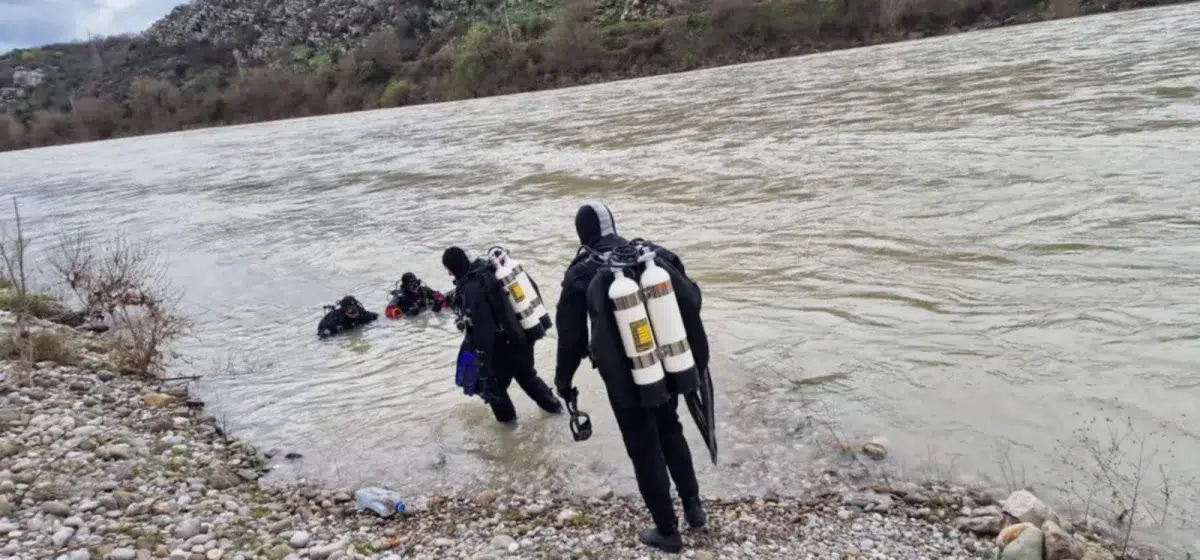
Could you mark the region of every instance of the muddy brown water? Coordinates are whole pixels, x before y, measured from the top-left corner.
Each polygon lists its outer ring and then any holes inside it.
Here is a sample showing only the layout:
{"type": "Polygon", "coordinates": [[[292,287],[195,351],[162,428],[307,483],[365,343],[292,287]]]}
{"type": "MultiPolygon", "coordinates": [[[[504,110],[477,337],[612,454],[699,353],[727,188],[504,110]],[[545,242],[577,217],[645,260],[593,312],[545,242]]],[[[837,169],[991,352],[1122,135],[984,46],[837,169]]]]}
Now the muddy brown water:
{"type": "MultiPolygon", "coordinates": [[[[301,461],[279,461],[274,477],[388,485],[410,494],[487,484],[565,484],[582,492],[604,486],[633,491],[631,472],[598,378],[585,364],[577,378],[596,433],[587,444],[572,443],[564,418],[545,416],[517,392],[521,423],[514,431],[495,425],[481,402],[461,396],[451,373],[459,336],[448,316],[379,322],[361,332],[324,342],[314,336],[322,304],[351,293],[381,312],[392,282],[411,269],[436,288],[450,287],[439,254],[451,243],[479,252],[498,241],[526,263],[552,305],[574,250],[573,212],[584,200],[601,199],[613,207],[620,232],[650,238],[676,250],[705,290],[704,314],[714,348],[722,463],[714,468],[689,425],[702,486],[710,496],[794,490],[819,455],[808,416],[835,422],[848,439],[881,435],[891,440],[890,464],[906,472],[964,473],[1002,480],[997,458],[1003,448],[1030,482],[1059,487],[1077,475],[1059,459],[1075,430],[1093,417],[1131,418],[1140,431],[1158,430],[1174,447],[1158,459],[1178,478],[1200,475],[1200,432],[1194,414],[1200,399],[1200,40],[1200,4],[1039,24],[576,89],[182,133],[0,154],[0,190],[20,197],[32,230],[77,226],[149,237],[169,251],[173,280],[187,291],[185,305],[200,321],[196,337],[178,345],[194,369],[209,373],[199,390],[232,431],[261,447],[303,453],[301,461]],[[215,376],[210,363],[230,360],[251,367],[215,376]]],[[[553,377],[554,340],[538,344],[539,371],[553,377]]]]}

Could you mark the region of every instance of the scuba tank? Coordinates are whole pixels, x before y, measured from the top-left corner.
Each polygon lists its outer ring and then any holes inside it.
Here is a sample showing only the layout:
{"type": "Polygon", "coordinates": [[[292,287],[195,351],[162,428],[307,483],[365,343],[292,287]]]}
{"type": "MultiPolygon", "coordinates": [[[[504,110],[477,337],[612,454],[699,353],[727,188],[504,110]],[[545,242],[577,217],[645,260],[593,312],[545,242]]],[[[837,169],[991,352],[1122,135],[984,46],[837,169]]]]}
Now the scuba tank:
{"type": "Polygon", "coordinates": [[[638,260],[645,265],[640,277],[641,292],[658,347],[664,371],[673,376],[673,385],[678,392],[686,393],[696,389],[699,385],[698,369],[691,351],[686,328],[674,290],[670,275],[665,269],[656,264],[654,251],[645,245],[641,246],[642,255],[638,260]]]}
{"type": "Polygon", "coordinates": [[[646,308],[642,301],[638,284],[619,270],[614,270],[614,278],[608,290],[608,296],[614,307],[614,314],[626,355],[630,361],[631,373],[643,402],[653,401],[658,394],[666,392],[664,371],[658,357],[654,334],[646,308]]]}
{"type": "Polygon", "coordinates": [[[498,246],[489,250],[487,258],[494,270],[494,278],[500,282],[506,295],[509,306],[518,319],[527,339],[531,343],[543,337],[552,326],[552,322],[540,296],[520,262],[512,258],[507,250],[498,246]]]}
{"type": "Polygon", "coordinates": [[[678,301],[670,268],[656,262],[657,256],[651,245],[640,239],[636,239],[603,255],[593,255],[613,274],[607,293],[634,383],[638,389],[640,402],[647,404],[660,403],[667,393],[681,394],[695,391],[699,386],[699,370],[688,339],[689,331],[678,301]]]}

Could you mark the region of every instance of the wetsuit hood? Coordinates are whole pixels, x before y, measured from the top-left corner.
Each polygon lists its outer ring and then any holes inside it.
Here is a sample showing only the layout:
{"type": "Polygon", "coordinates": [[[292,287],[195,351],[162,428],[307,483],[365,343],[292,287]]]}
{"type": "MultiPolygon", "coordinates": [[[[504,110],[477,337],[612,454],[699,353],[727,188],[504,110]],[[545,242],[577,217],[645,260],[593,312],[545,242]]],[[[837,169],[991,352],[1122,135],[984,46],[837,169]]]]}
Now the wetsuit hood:
{"type": "Polygon", "coordinates": [[[444,251],[442,258],[442,262],[445,268],[449,270],[457,280],[461,279],[467,275],[471,266],[471,260],[462,249],[456,246],[452,246],[444,251]]]}
{"type": "Polygon", "coordinates": [[[590,202],[579,207],[575,219],[575,226],[581,244],[592,247],[603,238],[612,235],[616,235],[615,220],[612,213],[607,206],[599,202],[590,202]]]}
{"type": "Polygon", "coordinates": [[[346,316],[352,318],[357,318],[361,304],[352,296],[347,295],[339,301],[339,306],[346,316]]]}
{"type": "Polygon", "coordinates": [[[415,274],[411,272],[407,272],[402,275],[401,282],[401,286],[404,288],[410,288],[420,283],[415,274]]]}

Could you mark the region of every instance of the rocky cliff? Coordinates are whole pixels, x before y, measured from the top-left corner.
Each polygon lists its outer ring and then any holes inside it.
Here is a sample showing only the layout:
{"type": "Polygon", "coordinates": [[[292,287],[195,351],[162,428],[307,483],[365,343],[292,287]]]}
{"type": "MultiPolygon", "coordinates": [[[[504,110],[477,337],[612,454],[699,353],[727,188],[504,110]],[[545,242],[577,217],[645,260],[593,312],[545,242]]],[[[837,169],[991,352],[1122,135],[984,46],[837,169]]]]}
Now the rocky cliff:
{"type": "MultiPolygon", "coordinates": [[[[565,0],[195,0],[177,7],[140,34],[19,50],[0,56],[0,113],[26,104],[33,109],[68,110],[73,107],[74,99],[83,96],[125,96],[133,77],[142,76],[181,86],[198,79],[219,83],[233,75],[240,68],[269,65],[291,60],[293,52],[340,54],[360,46],[374,33],[389,32],[420,45],[438,31],[483,22],[505,28],[509,34],[532,36],[549,27],[565,0]]],[[[689,0],[599,0],[586,3],[597,21],[633,20],[664,16],[685,6],[689,0]]]]}

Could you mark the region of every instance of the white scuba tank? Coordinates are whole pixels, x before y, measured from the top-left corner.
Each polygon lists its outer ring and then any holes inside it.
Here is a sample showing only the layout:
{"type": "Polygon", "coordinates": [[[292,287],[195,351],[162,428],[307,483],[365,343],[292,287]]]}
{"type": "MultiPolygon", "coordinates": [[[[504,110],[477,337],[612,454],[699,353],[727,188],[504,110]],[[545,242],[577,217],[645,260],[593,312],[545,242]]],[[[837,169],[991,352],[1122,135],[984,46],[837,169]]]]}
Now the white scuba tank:
{"type": "Polygon", "coordinates": [[[658,352],[662,359],[663,369],[669,374],[694,374],[696,367],[687,337],[686,327],[675,295],[670,275],[667,270],[657,265],[652,258],[645,261],[645,268],[640,278],[642,293],[658,346],[658,352]]]}
{"type": "Polygon", "coordinates": [[[503,285],[509,305],[518,318],[521,326],[527,333],[531,331],[540,331],[535,338],[539,338],[550,325],[549,314],[528,276],[520,263],[511,257],[507,251],[501,248],[494,248],[489,256],[495,267],[495,277],[503,285]]]}
{"type": "Polygon", "coordinates": [[[608,291],[608,297],[613,301],[615,309],[614,314],[626,353],[632,363],[631,367],[634,383],[640,387],[645,387],[663,381],[665,376],[662,364],[658,359],[654,334],[646,309],[640,298],[640,291],[638,283],[618,272],[608,291]]]}

